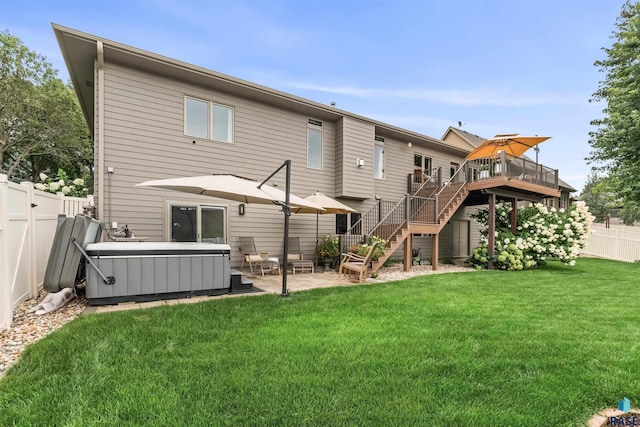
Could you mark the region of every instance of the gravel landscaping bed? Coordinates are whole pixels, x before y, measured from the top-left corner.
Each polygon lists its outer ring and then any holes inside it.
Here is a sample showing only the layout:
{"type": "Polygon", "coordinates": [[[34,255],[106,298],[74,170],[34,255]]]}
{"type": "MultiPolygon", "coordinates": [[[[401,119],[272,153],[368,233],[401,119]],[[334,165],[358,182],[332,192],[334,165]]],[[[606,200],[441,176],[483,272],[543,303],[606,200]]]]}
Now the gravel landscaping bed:
{"type": "Polygon", "coordinates": [[[412,266],[410,271],[406,272],[402,271],[402,264],[396,264],[392,266],[380,269],[378,273],[379,273],[377,280],[383,282],[388,281],[401,280],[416,276],[434,274],[461,272],[467,272],[476,271],[475,269],[468,267],[447,264],[443,265],[439,265],[437,270],[433,272],[431,265],[412,266]]]}
{"type": "Polygon", "coordinates": [[[48,293],[42,289],[37,298],[27,300],[20,304],[14,312],[14,320],[11,328],[0,332],[0,375],[12,365],[16,363],[25,347],[45,336],[72,320],[83,312],[86,306],[86,299],[80,295],[58,310],[42,315],[37,315],[30,310],[42,301],[48,293]]]}

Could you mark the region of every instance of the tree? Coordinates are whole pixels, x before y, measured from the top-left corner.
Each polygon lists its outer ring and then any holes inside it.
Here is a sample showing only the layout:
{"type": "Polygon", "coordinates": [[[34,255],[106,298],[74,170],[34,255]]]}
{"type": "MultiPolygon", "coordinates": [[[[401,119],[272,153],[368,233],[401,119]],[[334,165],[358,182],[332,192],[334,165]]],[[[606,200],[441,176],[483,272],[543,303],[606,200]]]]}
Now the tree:
{"type": "Polygon", "coordinates": [[[618,200],[609,188],[607,177],[600,177],[597,173],[593,172],[587,179],[586,183],[580,196],[580,199],[585,202],[597,222],[604,222],[611,209],[618,207],[620,200],[618,200]]]}
{"type": "Polygon", "coordinates": [[[597,130],[590,133],[590,143],[593,149],[588,160],[599,165],[597,169],[606,172],[609,176],[608,185],[622,201],[623,210],[629,214],[627,220],[632,220],[633,212],[640,213],[640,137],[640,54],[640,3],[631,3],[627,0],[616,23],[617,30],[612,35],[614,42],[610,48],[603,48],[608,58],[594,63],[605,75],[605,79],[600,82],[598,90],[594,93],[592,101],[602,101],[607,104],[603,111],[604,118],[593,120],[591,124],[597,126],[597,130]]]}
{"type": "Polygon", "coordinates": [[[6,32],[0,32],[0,172],[5,173],[12,179],[30,179],[35,181],[40,172],[56,171],[62,167],[73,175],[86,176],[90,169],[92,156],[90,138],[77,99],[71,87],[56,77],[56,72],[44,57],[30,50],[17,38],[6,32]]]}

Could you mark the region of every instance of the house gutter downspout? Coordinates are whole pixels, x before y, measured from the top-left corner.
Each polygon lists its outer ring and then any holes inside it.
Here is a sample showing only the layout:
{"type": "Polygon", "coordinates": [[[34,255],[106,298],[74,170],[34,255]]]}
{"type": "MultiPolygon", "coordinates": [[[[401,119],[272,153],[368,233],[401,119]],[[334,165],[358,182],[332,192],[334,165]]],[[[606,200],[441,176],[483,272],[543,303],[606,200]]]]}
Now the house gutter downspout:
{"type": "MultiPolygon", "coordinates": [[[[104,222],[104,202],[105,198],[104,191],[105,187],[104,178],[105,169],[104,152],[104,49],[102,41],[97,40],[97,55],[96,62],[98,86],[97,85],[98,99],[98,113],[96,118],[98,122],[98,131],[95,139],[96,141],[98,153],[98,217],[100,221],[104,222]]],[[[107,227],[112,227],[109,223],[107,227]]]]}

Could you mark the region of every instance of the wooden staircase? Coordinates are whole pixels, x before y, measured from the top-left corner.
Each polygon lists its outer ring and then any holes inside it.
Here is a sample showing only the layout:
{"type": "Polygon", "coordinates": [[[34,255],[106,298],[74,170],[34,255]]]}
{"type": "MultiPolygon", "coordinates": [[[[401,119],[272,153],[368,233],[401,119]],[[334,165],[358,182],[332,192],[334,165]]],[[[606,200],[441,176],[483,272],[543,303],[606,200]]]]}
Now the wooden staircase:
{"type": "MultiPolygon", "coordinates": [[[[433,234],[439,234],[450,219],[460,207],[470,192],[466,187],[466,183],[447,183],[441,187],[425,191],[431,192],[425,197],[437,197],[437,206],[443,206],[435,219],[436,213],[431,204],[424,202],[423,206],[417,208],[410,221],[399,224],[388,223],[380,224],[374,229],[372,234],[382,237],[387,236],[386,253],[376,261],[372,263],[372,270],[376,271],[381,268],[385,261],[406,241],[407,237],[417,231],[413,231],[417,226],[434,225],[433,234]]],[[[419,196],[418,192],[413,196],[419,196]]]]}

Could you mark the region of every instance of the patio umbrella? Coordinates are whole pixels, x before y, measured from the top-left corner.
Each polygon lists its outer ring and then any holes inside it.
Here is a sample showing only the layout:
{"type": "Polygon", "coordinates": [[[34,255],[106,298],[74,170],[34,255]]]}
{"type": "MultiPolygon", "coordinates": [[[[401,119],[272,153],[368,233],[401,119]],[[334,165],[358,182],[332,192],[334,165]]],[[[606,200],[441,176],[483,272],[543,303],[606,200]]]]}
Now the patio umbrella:
{"type": "Polygon", "coordinates": [[[466,160],[471,160],[486,157],[496,156],[499,151],[503,151],[507,154],[517,157],[521,156],[525,152],[529,149],[546,140],[550,139],[550,137],[530,136],[520,136],[517,134],[505,134],[501,135],[497,135],[493,138],[486,140],[467,155],[466,160]]]}
{"type": "Polygon", "coordinates": [[[346,214],[352,212],[357,212],[356,210],[342,203],[319,192],[317,192],[305,198],[305,200],[317,206],[321,206],[325,210],[321,211],[315,209],[311,209],[307,207],[292,208],[292,212],[298,214],[316,213],[316,246],[319,241],[319,214],[346,214]]]}
{"type": "MultiPolygon", "coordinates": [[[[143,182],[135,185],[141,187],[152,187],[214,197],[246,203],[269,204],[281,204],[285,202],[286,192],[265,184],[258,188],[261,182],[233,175],[214,175],[173,178],[143,182]]],[[[313,212],[324,211],[323,208],[303,198],[290,194],[290,203],[292,209],[303,208],[313,212]]]]}
{"type": "MultiPolygon", "coordinates": [[[[278,169],[262,182],[257,181],[233,175],[210,175],[149,181],[138,184],[135,186],[160,188],[238,201],[246,203],[273,204],[282,206],[284,215],[284,262],[286,263],[288,251],[289,218],[292,207],[307,208],[322,212],[323,208],[290,193],[290,179],[291,161],[287,160],[278,169]],[[284,168],[286,172],[285,191],[279,190],[264,183],[284,168]]],[[[282,296],[287,296],[287,269],[285,268],[282,275],[282,296]]]]}

